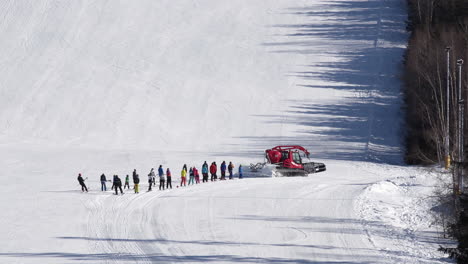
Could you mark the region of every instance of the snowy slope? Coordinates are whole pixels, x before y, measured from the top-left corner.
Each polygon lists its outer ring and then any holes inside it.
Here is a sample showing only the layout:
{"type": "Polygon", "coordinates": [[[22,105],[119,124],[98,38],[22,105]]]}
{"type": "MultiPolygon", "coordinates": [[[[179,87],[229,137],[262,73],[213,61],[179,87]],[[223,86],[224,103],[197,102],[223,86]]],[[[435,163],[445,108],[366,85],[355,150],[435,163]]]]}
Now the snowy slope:
{"type": "Polygon", "coordinates": [[[230,149],[241,151],[247,147],[262,150],[274,143],[298,141],[313,148],[313,153],[324,153],[325,146],[316,146],[322,142],[326,142],[325,157],[352,159],[351,154],[359,160],[366,157],[368,149],[384,149],[386,153],[398,152],[398,82],[396,78],[405,37],[403,30],[405,17],[401,1],[274,1],[241,1],[204,1],[131,1],[110,2],[100,1],[2,1],[0,8],[2,42],[0,46],[0,62],[4,67],[0,74],[0,85],[2,109],[0,115],[1,143],[37,143],[57,146],[126,149],[202,150],[228,152],[224,146],[229,143],[230,149]],[[383,124],[393,124],[387,130],[382,129],[383,124]]]}
{"type": "Polygon", "coordinates": [[[416,232],[411,238],[419,243],[414,249],[397,246],[402,238],[398,232],[379,233],[379,228],[389,226],[395,218],[366,213],[378,208],[373,190],[389,178],[418,176],[418,169],[401,166],[402,152],[400,138],[401,112],[399,70],[406,41],[404,0],[260,1],[192,0],[162,1],[11,1],[0,1],[0,163],[4,198],[0,202],[0,249],[0,263],[201,263],[434,263],[446,261],[435,250],[441,241],[431,227],[423,240],[416,232]],[[171,168],[177,181],[182,164],[200,167],[203,161],[233,161],[235,165],[263,161],[263,150],[279,144],[301,144],[311,151],[313,159],[327,164],[327,172],[303,178],[250,179],[211,183],[174,190],[117,196],[99,190],[99,175],[128,174],[136,167],[146,190],[146,172],[160,164],[171,168]],[[82,194],[75,180],[79,171],[88,177],[89,193],[82,194]]]}

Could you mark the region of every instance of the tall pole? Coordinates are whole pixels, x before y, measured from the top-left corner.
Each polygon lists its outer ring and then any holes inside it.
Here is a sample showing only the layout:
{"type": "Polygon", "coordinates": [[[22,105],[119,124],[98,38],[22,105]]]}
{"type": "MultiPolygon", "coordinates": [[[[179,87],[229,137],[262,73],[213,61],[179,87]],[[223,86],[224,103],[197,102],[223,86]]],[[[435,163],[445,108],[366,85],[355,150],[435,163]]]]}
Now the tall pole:
{"type": "Polygon", "coordinates": [[[462,194],[464,190],[463,186],[464,154],[464,134],[463,136],[464,128],[464,101],[462,95],[462,66],[464,61],[461,59],[457,60],[458,70],[458,131],[458,144],[459,142],[458,156],[459,160],[458,171],[459,193],[462,194]]]}
{"type": "Polygon", "coordinates": [[[451,160],[449,151],[450,125],[450,72],[450,47],[446,47],[447,63],[447,72],[446,103],[446,119],[445,140],[445,169],[449,169],[451,164],[451,160]]]}

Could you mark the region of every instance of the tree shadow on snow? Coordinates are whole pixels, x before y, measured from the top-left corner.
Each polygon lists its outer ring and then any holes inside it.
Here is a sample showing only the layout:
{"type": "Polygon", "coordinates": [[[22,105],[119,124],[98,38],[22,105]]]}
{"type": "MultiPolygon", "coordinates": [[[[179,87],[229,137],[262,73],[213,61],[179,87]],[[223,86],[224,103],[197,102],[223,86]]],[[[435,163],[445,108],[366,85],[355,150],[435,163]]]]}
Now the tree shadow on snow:
{"type": "Polygon", "coordinates": [[[298,133],[304,136],[288,137],[245,137],[249,142],[250,149],[238,155],[247,156],[254,150],[274,147],[270,144],[297,144],[310,147],[314,156],[325,159],[364,161],[393,164],[403,163],[402,154],[401,108],[400,81],[397,73],[403,59],[404,46],[407,35],[405,28],[406,15],[404,3],[400,1],[389,1],[371,0],[362,2],[350,1],[334,1],[329,4],[321,4],[320,11],[315,6],[287,9],[285,13],[300,16],[311,22],[299,24],[281,24],[272,26],[287,31],[284,36],[285,41],[262,43],[274,53],[288,53],[303,56],[327,56],[339,58],[336,62],[319,62],[302,67],[304,71],[292,72],[288,74],[299,78],[300,82],[296,84],[306,89],[329,89],[352,92],[357,97],[350,98],[341,104],[312,104],[307,99],[296,101],[284,101],[290,110],[283,116],[258,116],[269,122],[298,124],[306,128],[298,133]]]}
{"type": "Polygon", "coordinates": [[[206,246],[238,246],[240,243],[244,246],[258,246],[265,247],[263,246],[284,247],[286,246],[291,247],[296,247],[311,248],[327,250],[334,249],[338,248],[333,246],[317,245],[294,244],[288,243],[279,243],[275,244],[269,243],[254,243],[250,242],[228,241],[199,240],[194,241],[190,240],[180,240],[158,239],[127,239],[105,238],[79,237],[58,237],[59,239],[72,240],[80,240],[110,242],[135,242],[140,243],[173,244],[194,244],[206,246]]]}
{"type": "MultiPolygon", "coordinates": [[[[379,221],[370,221],[361,219],[347,218],[340,218],[318,217],[309,216],[285,217],[257,215],[243,215],[235,218],[230,218],[239,221],[256,221],[279,222],[292,223],[283,228],[291,228],[290,226],[312,234],[317,233],[333,233],[341,235],[345,234],[350,235],[356,234],[360,237],[367,237],[369,232],[374,236],[380,237],[388,240],[392,237],[398,240],[401,236],[414,238],[414,242],[439,245],[448,244],[453,243],[445,239],[439,239],[436,231],[420,231],[408,230],[385,224],[379,221]],[[308,224],[304,227],[302,224],[308,224]]],[[[386,249],[378,249],[393,258],[409,257],[414,260],[416,256],[428,260],[436,260],[440,262],[452,262],[448,259],[444,258],[436,258],[417,256],[411,254],[411,252],[403,251],[398,251],[386,249]]],[[[363,248],[353,248],[350,250],[370,250],[363,248]]]]}
{"type": "Polygon", "coordinates": [[[234,255],[197,255],[175,256],[170,256],[159,254],[149,254],[145,255],[141,254],[113,253],[82,254],[80,253],[54,252],[48,252],[46,253],[0,253],[0,256],[20,258],[56,258],[65,260],[84,261],[102,261],[109,260],[126,262],[145,261],[149,261],[152,263],[205,263],[209,262],[216,263],[222,262],[243,263],[278,263],[317,264],[355,264],[360,263],[364,264],[377,263],[390,263],[388,262],[375,262],[378,260],[368,261],[317,261],[301,258],[287,258],[245,257],[234,255]]]}

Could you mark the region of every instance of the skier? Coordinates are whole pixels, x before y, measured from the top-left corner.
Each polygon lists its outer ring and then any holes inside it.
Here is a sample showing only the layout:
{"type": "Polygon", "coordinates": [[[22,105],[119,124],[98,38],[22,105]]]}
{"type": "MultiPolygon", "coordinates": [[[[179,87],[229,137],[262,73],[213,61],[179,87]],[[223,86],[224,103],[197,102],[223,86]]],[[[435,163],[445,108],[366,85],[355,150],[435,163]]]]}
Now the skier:
{"type": "Polygon", "coordinates": [[[217,169],[216,162],[212,162],[211,166],[210,164],[211,181],[216,181],[217,179],[217,174],[216,176],[217,169]]]}
{"type": "Polygon", "coordinates": [[[101,191],[107,191],[106,182],[107,182],[105,174],[104,173],[100,176],[101,186],[101,191]]]}
{"type": "Polygon", "coordinates": [[[156,176],[153,168],[152,171],[152,183],[154,188],[156,185],[156,176]]]}
{"type": "Polygon", "coordinates": [[[165,181],[164,172],[161,164],[158,169],[158,173],[160,182],[159,189],[160,191],[161,189],[164,190],[165,188],[165,181]]]}
{"type": "Polygon", "coordinates": [[[133,179],[134,185],[134,189],[135,193],[139,193],[139,183],[140,181],[138,173],[137,175],[136,173],[133,179]]]}
{"type": "Polygon", "coordinates": [[[185,163],[181,171],[181,181],[180,186],[183,187],[181,186],[186,186],[186,182],[187,170],[185,163]]]}
{"type": "Polygon", "coordinates": [[[228,167],[229,177],[229,179],[233,179],[233,172],[234,166],[230,160],[228,167]]]}
{"type": "Polygon", "coordinates": [[[111,187],[111,190],[114,190],[115,187],[116,189],[116,187],[115,183],[117,179],[117,175],[114,175],[113,178],[113,182],[112,180],[113,183],[111,187]]]}
{"type": "Polygon", "coordinates": [[[164,171],[161,164],[158,169],[158,175],[160,176],[164,174],[164,171]]]}
{"type": "Polygon", "coordinates": [[[243,177],[243,172],[242,165],[239,165],[239,170],[238,168],[239,172],[239,179],[242,179],[243,177]]]}
{"type": "Polygon", "coordinates": [[[115,175],[114,178],[114,184],[115,190],[115,194],[118,195],[118,189],[120,189],[121,194],[123,194],[122,185],[121,179],[117,176],[119,175],[115,175]]]}
{"type": "Polygon", "coordinates": [[[225,180],[226,169],[226,165],[225,161],[223,161],[220,167],[221,171],[221,176],[220,180],[225,180]]]}
{"type": "Polygon", "coordinates": [[[80,172],[77,179],[82,188],[82,192],[86,191],[87,193],[88,191],[88,190],[84,182],[85,181],[82,177],[81,173],[80,172]]]}
{"type": "Polygon", "coordinates": [[[166,173],[167,180],[167,184],[166,189],[169,189],[169,186],[172,190],[172,186],[171,173],[169,168],[167,168],[166,173]]]}
{"type": "Polygon", "coordinates": [[[193,167],[190,167],[189,174],[190,178],[189,176],[189,180],[188,185],[193,184],[194,184],[194,172],[192,168],[193,167]]]}
{"type": "Polygon", "coordinates": [[[135,181],[137,173],[135,168],[132,174],[133,181],[134,185],[133,189],[135,189],[135,181]]]}
{"type": "Polygon", "coordinates": [[[152,186],[155,179],[155,176],[154,169],[153,167],[148,175],[148,180],[149,186],[148,191],[151,191],[152,190],[152,186]]]}
{"type": "Polygon", "coordinates": [[[200,179],[198,170],[194,167],[193,169],[193,173],[195,178],[195,183],[198,184],[200,183],[200,179]]]}
{"type": "Polygon", "coordinates": [[[129,175],[126,175],[124,189],[127,187],[129,189],[130,188],[129,183],[129,175]]]}
{"type": "Polygon", "coordinates": [[[203,165],[202,166],[202,170],[203,180],[201,181],[205,182],[208,182],[208,165],[206,161],[205,161],[203,165]]]}

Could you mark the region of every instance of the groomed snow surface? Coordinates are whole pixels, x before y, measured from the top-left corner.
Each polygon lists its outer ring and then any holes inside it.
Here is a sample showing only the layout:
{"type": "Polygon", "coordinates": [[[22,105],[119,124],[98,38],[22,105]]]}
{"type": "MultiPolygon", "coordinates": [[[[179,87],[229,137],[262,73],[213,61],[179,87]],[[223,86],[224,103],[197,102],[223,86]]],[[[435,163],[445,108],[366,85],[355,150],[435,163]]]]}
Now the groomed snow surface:
{"type": "Polygon", "coordinates": [[[450,263],[436,248],[453,242],[443,239],[432,208],[437,205],[433,193],[440,183],[435,179],[446,176],[402,164],[400,69],[407,38],[405,30],[406,13],[404,0],[281,0],[239,0],[31,1],[1,0],[0,5],[0,173],[3,197],[0,201],[0,263],[366,263],[450,263]],[[282,144],[299,144],[309,149],[313,161],[326,163],[327,171],[303,177],[253,177],[247,170],[249,163],[263,162],[264,150],[282,144]],[[182,165],[201,167],[204,160],[209,163],[226,161],[244,165],[245,178],[177,188],[182,165]],[[104,172],[110,180],[117,173],[122,179],[134,169],[141,175],[141,193],[135,194],[130,190],[119,196],[100,190],[99,176],[104,172]],[[147,173],[161,164],[173,172],[173,190],[147,192],[147,173]],[[86,176],[89,193],[82,193],[76,179],[79,172],[86,176]]]}

